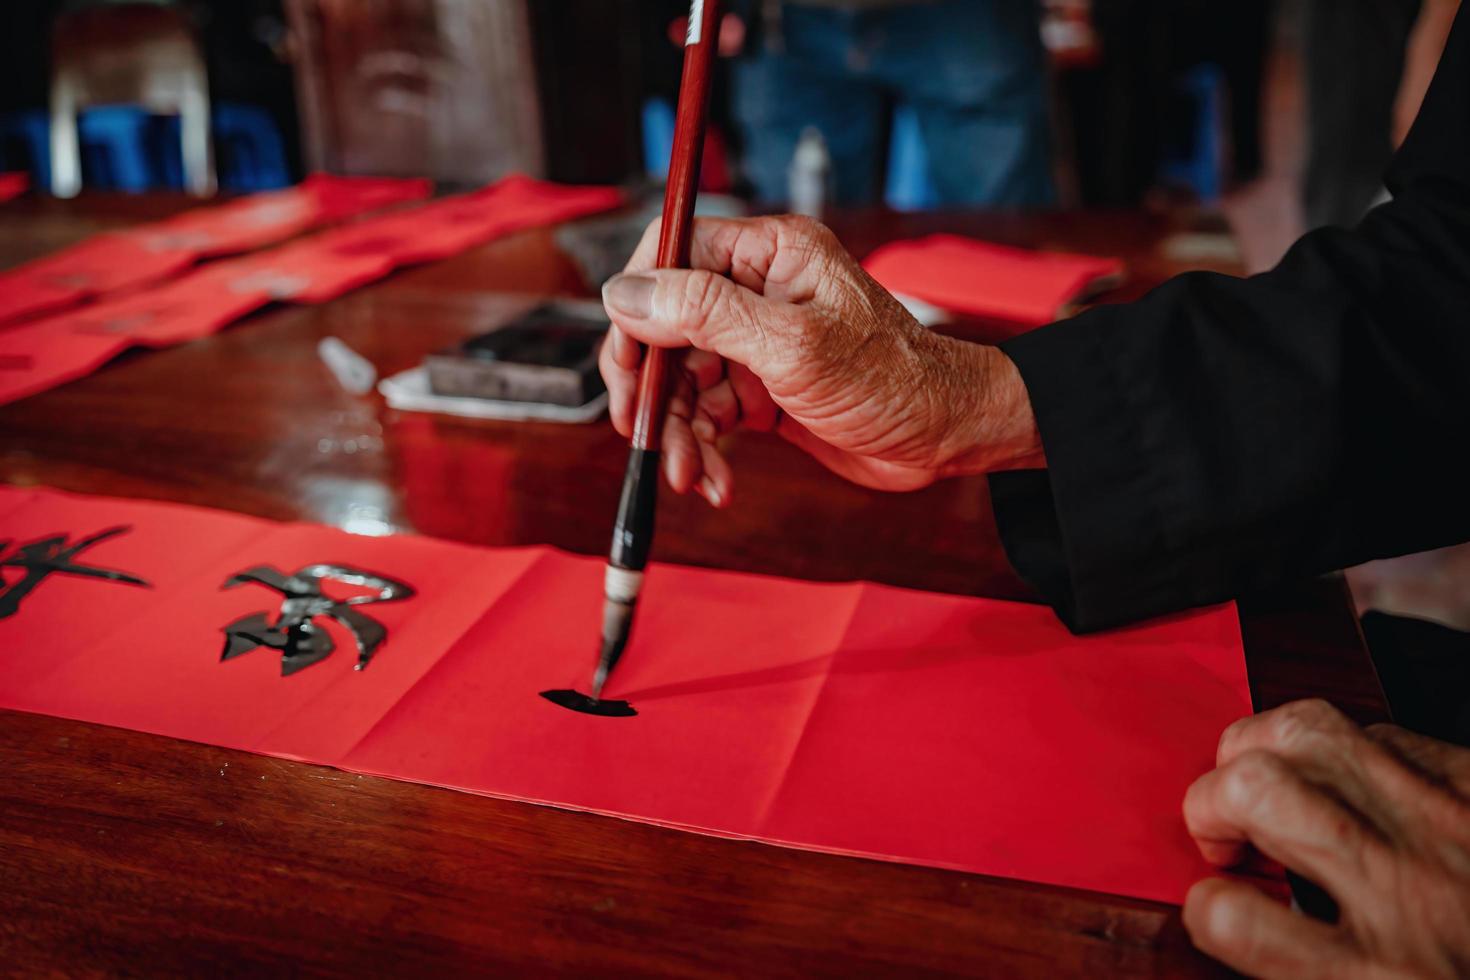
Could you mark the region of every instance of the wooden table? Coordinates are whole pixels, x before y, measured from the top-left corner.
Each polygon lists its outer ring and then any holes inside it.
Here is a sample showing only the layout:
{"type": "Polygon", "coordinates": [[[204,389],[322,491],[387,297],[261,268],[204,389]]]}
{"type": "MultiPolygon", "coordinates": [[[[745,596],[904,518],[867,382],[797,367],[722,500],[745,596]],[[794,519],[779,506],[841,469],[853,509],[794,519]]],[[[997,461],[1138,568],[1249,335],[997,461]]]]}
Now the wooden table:
{"type": "MultiPolygon", "coordinates": [[[[944,871],[785,850],[433,789],[69,721],[0,711],[0,971],[70,974],[400,973],[582,970],[708,974],[976,973],[1006,975],[1211,973],[1219,969],[1192,951],[1173,907],[944,871]]],[[[453,339],[494,324],[523,302],[496,292],[584,292],[549,231],[538,230],[406,273],[322,307],[277,307],[199,343],[125,357],[94,376],[0,409],[0,481],[214,506],[274,518],[399,529],[489,545],[544,543],[584,553],[603,553],[626,451],[608,423],[571,427],[462,421],[396,412],[338,388],[313,353],[318,338],[335,334],[390,373],[453,339]]],[[[930,590],[1024,598],[999,548],[983,480],[958,480],[897,497],[851,487],[775,438],[741,434],[730,445],[738,482],[734,506],[717,515],[694,498],[667,496],[658,519],[662,560],[816,579],[868,579],[930,590]]],[[[1381,697],[1341,584],[1322,579],[1242,603],[1251,680],[1259,708],[1307,695],[1327,695],[1365,721],[1384,716],[1381,697]]],[[[1134,214],[895,216],[869,213],[833,223],[857,253],[890,238],[937,230],[1123,254],[1134,271],[1125,299],[1181,269],[1160,250],[1169,225],[1134,214]]],[[[0,208],[0,263],[9,265],[104,228],[174,212],[178,199],[83,198],[69,203],[25,199],[0,208]]]]}

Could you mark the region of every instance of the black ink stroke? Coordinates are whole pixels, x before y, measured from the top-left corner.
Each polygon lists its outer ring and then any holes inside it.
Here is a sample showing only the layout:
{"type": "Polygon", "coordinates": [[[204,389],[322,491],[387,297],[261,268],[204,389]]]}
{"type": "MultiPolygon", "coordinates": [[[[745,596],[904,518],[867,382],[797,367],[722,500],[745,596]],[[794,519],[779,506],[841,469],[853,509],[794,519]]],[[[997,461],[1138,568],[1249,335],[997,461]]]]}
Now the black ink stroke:
{"type": "Polygon", "coordinates": [[[68,544],[68,534],[54,534],[17,546],[11,552],[11,540],[0,541],[0,568],[17,568],[23,570],[21,577],[8,584],[0,578],[0,620],[18,612],[21,602],[50,576],[57,574],[92,578],[150,588],[147,581],[130,573],[82,564],[74,560],[77,555],[101,542],[132,530],[130,526],[116,526],[68,544]]]}
{"type": "Polygon", "coordinates": [[[262,611],[239,618],[223,628],[225,639],[220,658],[222,662],[263,647],[281,652],[281,676],[289,676],[327,657],[334,649],[333,639],[316,619],[325,617],[342,625],[353,638],[358,652],[357,670],[364,669],[387,638],[387,628],[356,608],[373,603],[404,600],[416,595],[411,586],[384,576],[343,565],[319,563],[305,566],[289,576],[270,566],[256,566],[235,574],[222,585],[226,589],[250,583],[261,585],[284,596],[274,622],[262,611]],[[324,579],[377,590],[377,595],[369,594],[338,600],[325,595],[321,588],[324,579]]]}

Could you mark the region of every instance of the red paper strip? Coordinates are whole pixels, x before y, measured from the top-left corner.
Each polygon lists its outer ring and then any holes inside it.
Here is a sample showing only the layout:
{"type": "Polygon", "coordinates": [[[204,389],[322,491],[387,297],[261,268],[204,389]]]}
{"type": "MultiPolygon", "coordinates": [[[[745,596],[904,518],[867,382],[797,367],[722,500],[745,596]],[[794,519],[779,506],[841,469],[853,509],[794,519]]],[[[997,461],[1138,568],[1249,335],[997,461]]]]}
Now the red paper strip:
{"type": "Polygon", "coordinates": [[[560,186],[514,176],[476,192],[365,220],[275,249],[212,264],[160,286],[107,299],[53,317],[0,330],[0,405],[86,375],[131,346],[163,347],[206,336],[274,301],[322,303],[383,277],[397,267],[440,259],[521,229],[565,220],[617,206],[624,198],[617,188],[560,186]]]}
{"type": "Polygon", "coordinates": [[[24,194],[29,187],[29,174],[22,172],[0,173],[0,203],[6,202],[24,194]]]}
{"type": "Polygon", "coordinates": [[[951,235],[936,235],[920,239],[891,243],[872,252],[863,265],[878,282],[892,292],[906,294],[953,311],[1002,320],[1029,327],[1044,325],[1064,316],[1067,306],[1107,282],[1121,278],[1125,265],[1118,259],[1020,249],[951,235]]]}
{"type": "Polygon", "coordinates": [[[294,188],[246,196],[230,203],[191,210],[161,222],[95,236],[75,246],[0,274],[0,324],[59,310],[105,294],[138,287],[177,275],[200,260],[243,252],[285,240],[305,231],[394,204],[426,197],[430,188],[428,181],[334,176],[316,173],[294,188]]]}
{"type": "MultiPolygon", "coordinates": [[[[636,718],[595,718],[552,705],[537,692],[586,684],[594,654],[602,561],[541,548],[483,549],[414,537],[366,538],[314,526],[282,525],[181,506],[0,489],[0,706],[75,718],[490,795],[605,813],[695,831],[1178,902],[1190,884],[1208,872],[1183,828],[1179,806],[1188,783],[1212,766],[1218,734],[1251,706],[1235,609],[1228,605],[1099,636],[1073,637],[1042,607],[856,584],[816,584],[671,566],[651,570],[637,633],[606,695],[631,701],[636,718]],[[264,646],[220,662],[226,626],[259,632],[282,611],[282,594],[258,583],[220,587],[251,566],[307,575],[318,562],[394,580],[414,595],[353,606],[387,631],[366,668],[358,672],[353,635],[331,617],[313,621],[335,641],[335,653],[284,677],[280,652],[264,646]],[[136,576],[150,587],[56,570],[16,599],[21,576],[91,535],[116,526],[128,527],[64,560],[136,576]]],[[[344,581],[322,578],[326,600],[375,595],[376,585],[344,581]]]]}

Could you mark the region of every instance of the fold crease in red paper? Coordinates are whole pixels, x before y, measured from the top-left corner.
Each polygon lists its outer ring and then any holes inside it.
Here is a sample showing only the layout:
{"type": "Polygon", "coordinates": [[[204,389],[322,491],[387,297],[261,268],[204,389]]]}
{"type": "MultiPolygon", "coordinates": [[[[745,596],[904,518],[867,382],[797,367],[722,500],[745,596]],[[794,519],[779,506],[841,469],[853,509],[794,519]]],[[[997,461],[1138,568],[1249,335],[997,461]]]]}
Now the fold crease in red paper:
{"type": "MultiPolygon", "coordinates": [[[[165,504],[0,488],[0,612],[43,540],[77,542],[108,527],[128,526],[70,560],[143,578],[148,588],[61,570],[45,575],[0,621],[0,705],[501,797],[588,811],[712,834],[1177,902],[1191,883],[1207,873],[1179,818],[1188,783],[1212,766],[1219,732],[1251,709],[1235,607],[1221,606],[1096,636],[1072,637],[1044,607],[854,583],[813,583],[666,565],[651,567],[634,641],[606,693],[636,706],[636,718],[604,718],[568,711],[537,696],[544,689],[585,686],[595,655],[603,561],[542,548],[487,549],[411,536],[376,538],[165,504]],[[221,662],[224,626],[247,616],[282,612],[283,595],[258,583],[221,587],[244,569],[267,565],[287,576],[322,563],[406,582],[412,598],[354,605],[387,631],[366,669],[358,670],[354,636],[337,621],[319,620],[336,646],[327,658],[285,677],[279,650],[262,647],[221,662]]],[[[328,602],[366,595],[360,587],[323,580],[328,602]]]]}

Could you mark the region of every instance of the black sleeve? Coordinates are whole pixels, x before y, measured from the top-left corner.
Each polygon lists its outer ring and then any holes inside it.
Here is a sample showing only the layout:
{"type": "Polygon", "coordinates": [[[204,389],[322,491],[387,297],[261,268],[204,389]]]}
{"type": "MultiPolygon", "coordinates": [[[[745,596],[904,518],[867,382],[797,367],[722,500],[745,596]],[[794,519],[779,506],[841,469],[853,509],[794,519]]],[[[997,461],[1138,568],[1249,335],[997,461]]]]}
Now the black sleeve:
{"type": "Polygon", "coordinates": [[[990,481],[998,523],[1010,560],[1074,630],[1092,630],[1231,597],[1271,583],[1470,539],[1470,497],[1461,460],[1470,450],[1470,17],[1462,10],[1418,119],[1388,175],[1392,198],[1351,231],[1326,229],[1304,236],[1273,271],[1247,279],[1204,273],[1178,276],[1136,303],[1099,308],[1012,340],[1003,348],[1019,368],[1036,413],[1049,469],[997,474],[990,481]]]}

